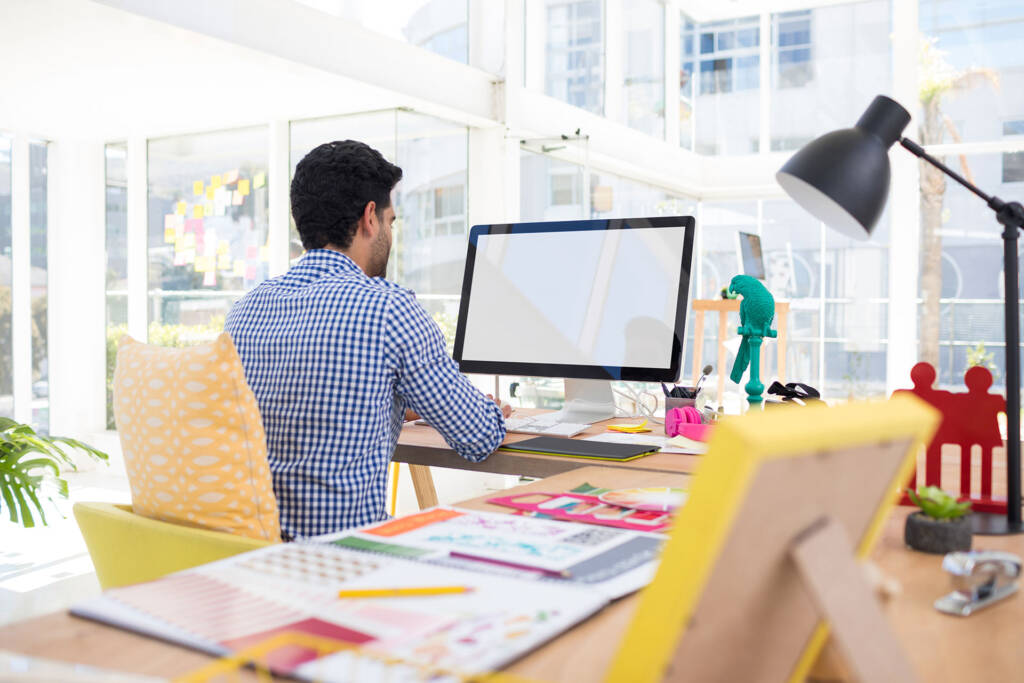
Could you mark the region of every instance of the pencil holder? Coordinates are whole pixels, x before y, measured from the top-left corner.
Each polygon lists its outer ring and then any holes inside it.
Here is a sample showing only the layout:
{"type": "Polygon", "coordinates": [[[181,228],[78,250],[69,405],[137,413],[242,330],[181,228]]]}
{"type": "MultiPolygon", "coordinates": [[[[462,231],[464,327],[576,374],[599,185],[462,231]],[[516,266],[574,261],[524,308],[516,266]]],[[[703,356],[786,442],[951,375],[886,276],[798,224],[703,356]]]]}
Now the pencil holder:
{"type": "Polygon", "coordinates": [[[696,407],[697,398],[683,398],[667,396],[665,398],[665,405],[666,415],[672,408],[680,408],[688,406],[692,407],[696,407]]]}

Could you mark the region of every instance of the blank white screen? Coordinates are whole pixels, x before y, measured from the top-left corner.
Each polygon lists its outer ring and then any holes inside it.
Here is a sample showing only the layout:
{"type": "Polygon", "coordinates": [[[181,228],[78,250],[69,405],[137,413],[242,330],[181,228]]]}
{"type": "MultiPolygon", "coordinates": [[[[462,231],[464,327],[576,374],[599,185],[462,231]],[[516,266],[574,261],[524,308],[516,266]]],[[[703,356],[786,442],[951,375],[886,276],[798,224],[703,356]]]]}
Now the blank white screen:
{"type": "Polygon", "coordinates": [[[481,235],[478,239],[463,341],[463,360],[560,364],[614,367],[670,368],[672,345],[686,227],[671,227],[481,235]]]}

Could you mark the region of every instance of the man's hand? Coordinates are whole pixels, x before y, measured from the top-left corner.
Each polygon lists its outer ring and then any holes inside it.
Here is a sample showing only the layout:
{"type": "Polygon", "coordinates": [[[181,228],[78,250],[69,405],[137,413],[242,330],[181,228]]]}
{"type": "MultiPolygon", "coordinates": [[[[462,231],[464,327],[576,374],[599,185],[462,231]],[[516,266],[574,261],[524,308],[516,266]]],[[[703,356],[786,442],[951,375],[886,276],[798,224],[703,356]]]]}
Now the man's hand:
{"type": "Polygon", "coordinates": [[[487,398],[495,402],[500,408],[504,417],[509,418],[513,410],[510,404],[506,403],[495,397],[491,394],[487,394],[487,398]]]}

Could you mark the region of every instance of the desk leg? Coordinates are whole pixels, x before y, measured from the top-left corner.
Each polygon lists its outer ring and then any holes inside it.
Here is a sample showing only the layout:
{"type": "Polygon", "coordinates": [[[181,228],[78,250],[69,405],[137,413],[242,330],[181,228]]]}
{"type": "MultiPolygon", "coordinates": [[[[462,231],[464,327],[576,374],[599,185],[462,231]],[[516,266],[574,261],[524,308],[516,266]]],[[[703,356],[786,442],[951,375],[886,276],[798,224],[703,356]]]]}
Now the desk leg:
{"type": "Polygon", "coordinates": [[[727,354],[725,344],[727,332],[728,311],[719,311],[718,342],[718,395],[717,400],[721,406],[724,402],[725,377],[729,374],[729,370],[726,365],[727,354]]]}
{"type": "Polygon", "coordinates": [[[787,339],[788,325],[788,312],[786,312],[777,317],[777,328],[778,332],[777,345],[778,352],[777,367],[777,372],[780,383],[785,384],[786,380],[787,339]]]}
{"type": "Polygon", "coordinates": [[[692,381],[695,385],[700,376],[703,358],[704,324],[704,318],[705,312],[702,310],[695,310],[694,343],[692,361],[692,381]]]}
{"type": "Polygon", "coordinates": [[[416,496],[420,509],[436,506],[438,502],[436,491],[429,466],[417,465],[410,464],[409,468],[416,496]]]}

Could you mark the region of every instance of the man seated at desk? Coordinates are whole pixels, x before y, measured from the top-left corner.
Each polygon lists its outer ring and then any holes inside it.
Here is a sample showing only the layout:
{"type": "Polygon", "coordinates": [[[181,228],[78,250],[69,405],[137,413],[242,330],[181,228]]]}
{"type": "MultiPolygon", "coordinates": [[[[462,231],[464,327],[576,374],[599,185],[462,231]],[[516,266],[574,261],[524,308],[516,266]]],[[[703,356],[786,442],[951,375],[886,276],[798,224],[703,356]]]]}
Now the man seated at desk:
{"type": "Polygon", "coordinates": [[[395,217],[390,195],[403,173],[366,144],[349,140],[322,144],[298,163],[291,186],[292,213],[306,253],[286,274],[261,283],[239,300],[227,315],[226,327],[240,355],[247,380],[256,397],[266,432],[268,455],[284,538],[310,537],[385,519],[387,472],[407,409],[426,418],[462,458],[479,462],[498,447],[506,435],[502,409],[470,383],[447,353],[443,334],[410,290],[384,279],[395,217]]]}

